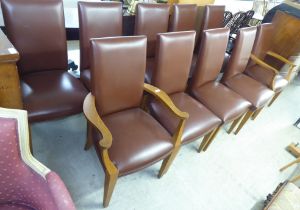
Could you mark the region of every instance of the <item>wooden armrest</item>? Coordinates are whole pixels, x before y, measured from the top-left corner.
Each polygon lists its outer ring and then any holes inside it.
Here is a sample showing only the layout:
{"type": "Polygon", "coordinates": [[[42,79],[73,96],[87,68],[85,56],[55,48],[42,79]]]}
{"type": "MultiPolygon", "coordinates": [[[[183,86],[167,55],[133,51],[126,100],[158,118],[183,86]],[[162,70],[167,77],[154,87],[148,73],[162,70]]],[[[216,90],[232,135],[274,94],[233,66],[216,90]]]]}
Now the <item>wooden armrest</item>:
{"type": "Polygon", "coordinates": [[[8,39],[4,33],[0,29],[0,63],[11,62],[15,62],[19,60],[19,54],[17,50],[16,50],[12,44],[8,39]]]}
{"type": "Polygon", "coordinates": [[[269,52],[268,50],[267,55],[273,56],[272,57],[276,58],[281,61],[291,66],[295,67],[296,65],[290,61],[278,54],[274,52],[270,51],[269,52]]]}
{"type": "Polygon", "coordinates": [[[251,54],[250,56],[253,61],[257,64],[267,69],[271,70],[276,74],[280,73],[278,71],[278,70],[268,64],[261,60],[257,57],[255,55],[251,54]]]}
{"type": "Polygon", "coordinates": [[[106,149],[110,148],[112,143],[112,137],[111,133],[104,123],[101,119],[96,109],[94,96],[90,93],[86,96],[86,97],[83,104],[83,111],[88,121],[95,127],[100,131],[103,137],[99,142],[100,146],[106,149]]]}
{"type": "Polygon", "coordinates": [[[181,119],[186,119],[190,116],[189,115],[187,112],[183,112],[178,109],[167,94],[163,91],[158,88],[155,87],[149,84],[144,83],[144,90],[152,95],[157,99],[160,101],[171,111],[178,117],[181,119]]]}

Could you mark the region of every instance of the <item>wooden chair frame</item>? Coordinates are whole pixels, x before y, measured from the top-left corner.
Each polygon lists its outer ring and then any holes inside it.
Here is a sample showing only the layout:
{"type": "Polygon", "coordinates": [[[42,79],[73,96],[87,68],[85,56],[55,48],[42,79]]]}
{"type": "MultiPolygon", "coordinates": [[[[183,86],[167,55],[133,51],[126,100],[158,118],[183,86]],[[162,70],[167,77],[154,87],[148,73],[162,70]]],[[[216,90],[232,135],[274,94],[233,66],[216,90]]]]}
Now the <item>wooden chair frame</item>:
{"type": "MultiPolygon", "coordinates": [[[[102,134],[102,138],[98,142],[101,149],[100,153],[105,172],[105,181],[103,202],[103,206],[107,207],[111,198],[114,189],[119,173],[118,169],[110,159],[109,156],[108,150],[111,146],[113,142],[113,137],[111,133],[102,120],[98,113],[96,109],[95,102],[95,98],[90,92],[86,97],[84,101],[83,108],[84,113],[88,121],[88,129],[87,140],[86,144],[85,149],[89,149],[93,145],[91,133],[91,125],[95,127],[102,134]]],[[[151,85],[144,83],[144,91],[150,94],[165,105],[168,109],[180,119],[177,130],[173,136],[173,142],[174,148],[170,155],[164,159],[158,175],[159,178],[163,176],[166,173],[177,154],[181,145],[181,140],[184,127],[189,114],[185,112],[180,111],[174,104],[167,94],[158,88],[151,85]]]]}

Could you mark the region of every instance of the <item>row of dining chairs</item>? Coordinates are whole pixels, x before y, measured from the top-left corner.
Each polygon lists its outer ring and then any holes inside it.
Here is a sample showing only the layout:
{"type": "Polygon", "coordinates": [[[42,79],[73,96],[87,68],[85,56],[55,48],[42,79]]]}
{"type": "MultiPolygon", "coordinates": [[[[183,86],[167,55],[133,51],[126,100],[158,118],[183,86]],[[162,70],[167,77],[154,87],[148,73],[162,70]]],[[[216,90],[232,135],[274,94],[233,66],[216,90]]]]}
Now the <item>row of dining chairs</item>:
{"type": "MultiPolygon", "coordinates": [[[[114,11],[111,6],[119,8],[119,3],[95,3],[79,2],[80,27],[81,69],[90,69],[88,83],[83,82],[91,93],[83,86],[81,82],[67,73],[67,53],[62,1],[58,0],[29,1],[15,0],[3,0],[1,4],[8,37],[20,53],[21,59],[18,64],[21,80],[25,109],[29,111],[30,121],[50,120],[68,114],[81,113],[83,100],[84,113],[88,120],[88,136],[85,149],[95,146],[105,172],[104,206],[108,205],[118,177],[140,170],[162,159],[163,161],[159,176],[165,174],[179,150],[181,144],[189,143],[204,136],[198,151],[205,151],[211,143],[223,125],[232,122],[229,133],[237,126],[236,134],[250,117],[254,118],[273,97],[274,91],[260,80],[246,73],[249,59],[258,73],[260,68],[272,70],[271,68],[251,54],[252,48],[260,40],[255,27],[241,29],[238,36],[232,53],[221,80],[217,80],[222,67],[230,29],[216,27],[217,29],[204,30],[200,35],[200,43],[196,43],[196,31],[173,32],[167,33],[158,26],[148,22],[159,16],[161,9],[158,5],[138,4],[137,17],[141,18],[136,24],[137,36],[125,37],[110,34],[100,35],[95,32],[100,28],[103,32],[115,24],[96,24],[95,20],[119,21],[121,19],[108,18],[114,11]],[[151,73],[147,75],[149,63],[149,51],[152,51],[151,73]],[[89,16],[95,18],[92,25],[86,24],[89,16]],[[37,16],[47,17],[46,21],[36,21],[37,16]],[[87,66],[82,61],[82,56],[86,56],[87,66]],[[117,36],[108,38],[100,38],[104,36],[117,36]],[[95,5],[92,10],[90,5],[95,5]],[[84,52],[82,45],[86,48],[84,52]]],[[[205,15],[210,14],[211,10],[207,9],[205,15]]],[[[260,26],[260,31],[269,24],[260,26]]],[[[80,79],[84,81],[83,71],[80,79]]]]}

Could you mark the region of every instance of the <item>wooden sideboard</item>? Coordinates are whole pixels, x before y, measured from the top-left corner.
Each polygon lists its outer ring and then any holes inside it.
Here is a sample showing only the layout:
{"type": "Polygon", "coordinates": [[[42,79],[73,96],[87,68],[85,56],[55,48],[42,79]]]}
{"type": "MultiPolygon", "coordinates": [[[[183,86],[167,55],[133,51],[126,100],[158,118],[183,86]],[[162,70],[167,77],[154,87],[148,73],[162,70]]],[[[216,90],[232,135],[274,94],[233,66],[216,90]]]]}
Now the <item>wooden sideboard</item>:
{"type": "Polygon", "coordinates": [[[1,29],[0,32],[0,107],[20,109],[23,109],[21,89],[20,86],[20,81],[16,63],[19,59],[19,54],[12,44],[10,42],[1,29]]]}

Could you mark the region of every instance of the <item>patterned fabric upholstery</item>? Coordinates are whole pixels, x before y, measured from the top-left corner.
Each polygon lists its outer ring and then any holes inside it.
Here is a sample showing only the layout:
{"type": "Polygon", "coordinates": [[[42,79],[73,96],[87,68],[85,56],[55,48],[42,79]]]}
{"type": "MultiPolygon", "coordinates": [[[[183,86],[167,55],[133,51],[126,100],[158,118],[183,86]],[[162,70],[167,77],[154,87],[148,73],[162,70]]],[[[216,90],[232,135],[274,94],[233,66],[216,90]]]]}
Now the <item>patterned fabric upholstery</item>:
{"type": "Polygon", "coordinates": [[[282,190],[267,209],[265,210],[299,210],[300,208],[300,190],[297,186],[292,183],[288,183],[282,190]]]}
{"type": "Polygon", "coordinates": [[[47,174],[46,179],[38,174],[23,162],[19,146],[18,123],[16,119],[6,118],[0,118],[0,210],[30,209],[31,210],[42,210],[75,209],[69,194],[59,177],[53,172],[47,174]]]}

